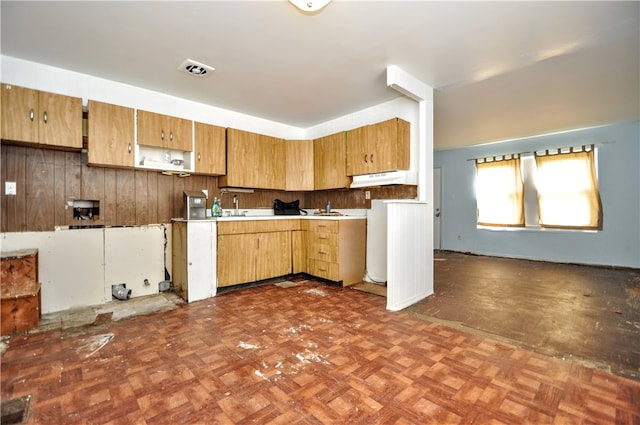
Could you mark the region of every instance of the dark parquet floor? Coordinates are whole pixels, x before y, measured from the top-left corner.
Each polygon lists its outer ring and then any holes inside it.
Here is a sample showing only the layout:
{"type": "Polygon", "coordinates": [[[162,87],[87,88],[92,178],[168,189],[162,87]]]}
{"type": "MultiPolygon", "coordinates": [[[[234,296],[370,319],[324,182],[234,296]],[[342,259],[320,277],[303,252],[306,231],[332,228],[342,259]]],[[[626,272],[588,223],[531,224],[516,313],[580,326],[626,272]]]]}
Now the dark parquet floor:
{"type": "Polygon", "coordinates": [[[38,424],[508,424],[640,424],[640,382],[417,318],[407,313],[386,311],[384,297],[301,279],[289,285],[264,285],[226,293],[211,299],[180,306],[174,310],[103,323],[72,332],[59,329],[12,337],[1,359],[1,395],[3,400],[32,395],[27,423],[38,424]]]}
{"type": "Polygon", "coordinates": [[[408,308],[406,312],[453,327],[498,339],[548,355],[585,362],[623,376],[640,381],[640,270],[634,269],[600,267],[473,255],[451,252],[440,252],[435,254],[434,295],[408,308]]]}

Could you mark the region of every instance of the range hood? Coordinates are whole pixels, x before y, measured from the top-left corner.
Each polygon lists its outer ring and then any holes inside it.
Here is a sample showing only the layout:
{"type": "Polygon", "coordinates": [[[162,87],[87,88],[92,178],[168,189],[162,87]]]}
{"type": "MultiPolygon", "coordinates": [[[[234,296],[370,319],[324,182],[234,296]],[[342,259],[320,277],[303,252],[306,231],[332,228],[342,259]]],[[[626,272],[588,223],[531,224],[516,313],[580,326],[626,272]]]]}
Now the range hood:
{"type": "Polygon", "coordinates": [[[353,176],[353,181],[350,188],[357,188],[374,186],[393,185],[399,184],[408,185],[417,185],[417,173],[411,171],[401,170],[399,171],[394,171],[371,174],[365,175],[353,176]]]}

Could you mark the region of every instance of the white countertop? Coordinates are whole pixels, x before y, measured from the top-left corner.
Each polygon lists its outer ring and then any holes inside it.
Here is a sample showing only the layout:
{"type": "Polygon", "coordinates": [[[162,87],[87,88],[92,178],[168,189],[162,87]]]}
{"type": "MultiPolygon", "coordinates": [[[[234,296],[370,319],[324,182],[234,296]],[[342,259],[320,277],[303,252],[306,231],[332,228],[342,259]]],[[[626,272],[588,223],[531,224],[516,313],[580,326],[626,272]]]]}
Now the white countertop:
{"type": "Polygon", "coordinates": [[[307,215],[274,215],[273,210],[269,209],[256,209],[252,210],[240,210],[240,212],[246,214],[241,216],[226,215],[226,212],[231,212],[231,210],[224,210],[222,217],[213,218],[209,217],[204,219],[186,220],[183,218],[173,218],[172,221],[192,221],[196,222],[207,221],[238,221],[261,220],[305,219],[314,220],[341,220],[366,219],[366,210],[362,209],[334,210],[332,211],[344,214],[339,216],[331,215],[315,215],[311,212],[307,215]]]}

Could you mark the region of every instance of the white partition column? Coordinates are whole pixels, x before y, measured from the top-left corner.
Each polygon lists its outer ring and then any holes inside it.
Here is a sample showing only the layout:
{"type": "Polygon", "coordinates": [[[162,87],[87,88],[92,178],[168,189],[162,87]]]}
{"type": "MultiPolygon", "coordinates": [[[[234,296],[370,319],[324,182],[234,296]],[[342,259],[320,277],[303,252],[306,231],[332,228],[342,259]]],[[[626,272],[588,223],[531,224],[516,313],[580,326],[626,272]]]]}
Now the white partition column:
{"type": "Polygon", "coordinates": [[[418,198],[414,201],[388,201],[387,232],[387,309],[395,311],[405,308],[432,294],[434,290],[433,263],[433,214],[432,210],[433,198],[433,89],[396,66],[392,65],[387,67],[387,85],[415,101],[419,109],[418,140],[418,198]]]}
{"type": "Polygon", "coordinates": [[[387,273],[388,277],[387,292],[387,309],[394,311],[400,310],[413,304],[428,296],[433,294],[433,252],[428,223],[431,217],[430,209],[426,203],[414,202],[388,201],[387,248],[388,265],[387,273]]]}

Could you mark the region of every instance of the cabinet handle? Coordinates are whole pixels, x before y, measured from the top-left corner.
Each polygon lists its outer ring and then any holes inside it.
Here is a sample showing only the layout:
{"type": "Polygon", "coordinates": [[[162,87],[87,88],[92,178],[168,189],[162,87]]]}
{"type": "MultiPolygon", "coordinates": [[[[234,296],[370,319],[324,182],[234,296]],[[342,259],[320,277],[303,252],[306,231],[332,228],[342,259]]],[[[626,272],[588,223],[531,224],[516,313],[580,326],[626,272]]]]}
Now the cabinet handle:
{"type": "Polygon", "coordinates": [[[173,134],[171,130],[169,140],[172,141],[173,139],[173,134]]]}
{"type": "Polygon", "coordinates": [[[132,151],[132,146],[130,142],[128,145],[128,153],[131,153],[132,151]]]}
{"type": "Polygon", "coordinates": [[[46,111],[43,114],[43,120],[45,124],[47,123],[48,119],[48,115],[46,111]]]}
{"type": "Polygon", "coordinates": [[[164,140],[165,137],[164,130],[161,130],[161,140],[164,140]]]}
{"type": "Polygon", "coordinates": [[[35,110],[31,109],[29,115],[30,121],[32,121],[33,123],[35,116],[34,111],[35,110]]]}
{"type": "Polygon", "coordinates": [[[329,239],[325,236],[319,236],[318,239],[329,239]]]}
{"type": "Polygon", "coordinates": [[[199,152],[197,157],[198,161],[201,161],[201,155],[199,152]]]}
{"type": "Polygon", "coordinates": [[[319,255],[320,254],[326,255],[328,253],[324,251],[318,251],[319,255]]]}
{"type": "Polygon", "coordinates": [[[365,153],[364,158],[364,162],[367,163],[368,163],[367,159],[367,155],[365,153]]]}
{"type": "Polygon", "coordinates": [[[325,272],[328,270],[324,268],[320,268],[317,270],[325,272]]]}
{"type": "Polygon", "coordinates": [[[374,160],[373,162],[373,154],[371,154],[370,157],[370,161],[373,165],[374,160]]]}

